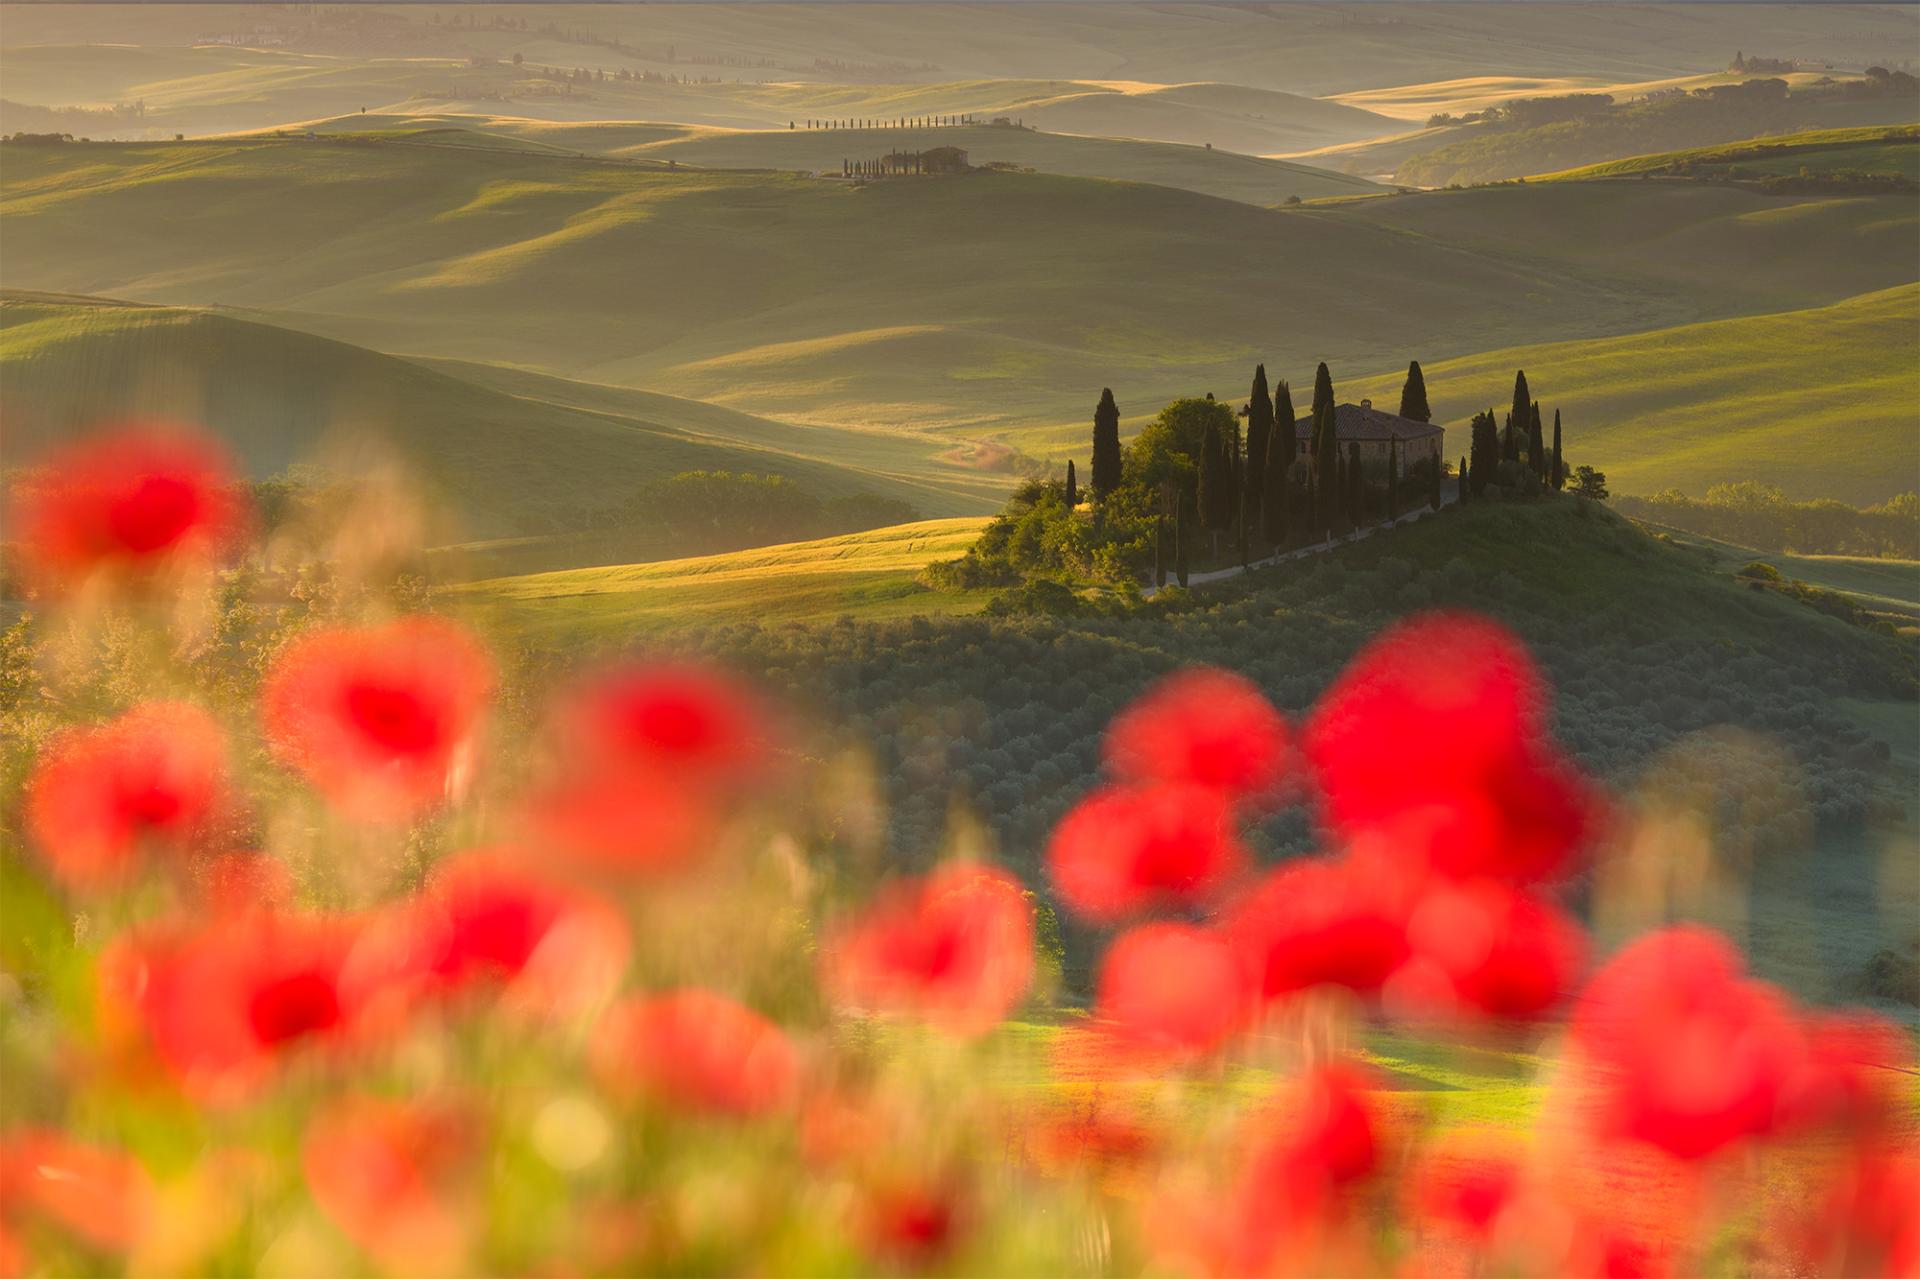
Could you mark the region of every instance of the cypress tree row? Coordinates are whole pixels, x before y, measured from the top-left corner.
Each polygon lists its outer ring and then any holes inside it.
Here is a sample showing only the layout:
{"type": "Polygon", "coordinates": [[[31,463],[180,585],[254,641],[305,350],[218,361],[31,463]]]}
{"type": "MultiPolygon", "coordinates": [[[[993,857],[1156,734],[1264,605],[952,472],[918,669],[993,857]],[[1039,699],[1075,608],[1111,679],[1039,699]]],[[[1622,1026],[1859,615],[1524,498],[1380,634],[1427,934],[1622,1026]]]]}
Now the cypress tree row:
{"type": "Polygon", "coordinates": [[[1176,513],[1174,527],[1174,551],[1177,582],[1183,589],[1189,585],[1186,526],[1187,502],[1182,498],[1176,500],[1176,513]]]}
{"type": "Polygon", "coordinates": [[[1064,500],[1069,512],[1078,505],[1078,496],[1075,467],[1074,462],[1069,458],[1066,469],[1064,500]]]}
{"type": "Polygon", "coordinates": [[[1122,457],[1119,436],[1119,412],[1110,388],[1104,388],[1094,416],[1091,485],[1095,499],[1102,499],[1119,487],[1122,476],[1122,457]]]}
{"type": "MultiPolygon", "coordinates": [[[[1513,414],[1507,413],[1500,438],[1501,446],[1501,461],[1519,462],[1520,446],[1515,420],[1513,414]]],[[[1522,423],[1522,430],[1524,425],[1524,417],[1522,423]]]]}
{"type": "Polygon", "coordinates": [[[1426,423],[1431,423],[1431,412],[1428,402],[1423,373],[1417,360],[1410,362],[1406,381],[1403,387],[1399,413],[1401,417],[1426,423]]]}
{"type": "Polygon", "coordinates": [[[1247,520],[1257,518],[1260,511],[1265,481],[1265,459],[1275,422],[1274,406],[1270,393],[1263,363],[1257,365],[1251,389],[1247,416],[1245,482],[1242,490],[1247,520]]]}
{"type": "Polygon", "coordinates": [[[1399,510],[1398,498],[1399,466],[1397,448],[1397,437],[1390,437],[1387,477],[1387,519],[1389,523],[1397,521],[1399,510]]]}
{"type": "Polygon", "coordinates": [[[1557,491],[1564,487],[1566,477],[1562,457],[1562,440],[1560,411],[1556,408],[1554,420],[1550,483],[1552,488],[1557,491]]]}
{"type": "Polygon", "coordinates": [[[1501,460],[1501,446],[1493,412],[1491,408],[1473,419],[1472,440],[1470,449],[1472,492],[1476,498],[1483,494],[1501,460]]]}
{"type": "Polygon", "coordinates": [[[1528,465],[1535,475],[1544,482],[1547,476],[1546,460],[1540,411],[1537,401],[1530,405],[1528,429],[1528,465]]]}
{"type": "Polygon", "coordinates": [[[1215,426],[1209,422],[1203,436],[1195,497],[1196,513],[1200,527],[1214,536],[1231,523],[1231,508],[1228,504],[1230,493],[1230,466],[1225,444],[1215,426]]]}

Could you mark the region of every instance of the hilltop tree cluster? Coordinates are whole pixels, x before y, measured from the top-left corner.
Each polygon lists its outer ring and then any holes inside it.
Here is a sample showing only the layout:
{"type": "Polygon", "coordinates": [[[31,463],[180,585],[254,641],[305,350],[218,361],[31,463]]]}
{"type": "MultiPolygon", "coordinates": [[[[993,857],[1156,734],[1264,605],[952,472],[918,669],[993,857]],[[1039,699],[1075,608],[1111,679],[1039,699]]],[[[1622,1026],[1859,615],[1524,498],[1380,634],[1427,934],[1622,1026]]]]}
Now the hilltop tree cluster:
{"type": "MultiPolygon", "coordinates": [[[[1532,395],[1523,369],[1516,374],[1511,407],[1499,421],[1491,407],[1475,415],[1470,426],[1470,453],[1461,459],[1461,501],[1485,499],[1492,488],[1528,495],[1564,489],[1572,476],[1564,462],[1562,421],[1559,410],[1553,410],[1550,443],[1544,424],[1541,406],[1532,395]]],[[[1604,475],[1595,471],[1599,492],[1580,486],[1583,496],[1604,497],[1604,475]]]]}

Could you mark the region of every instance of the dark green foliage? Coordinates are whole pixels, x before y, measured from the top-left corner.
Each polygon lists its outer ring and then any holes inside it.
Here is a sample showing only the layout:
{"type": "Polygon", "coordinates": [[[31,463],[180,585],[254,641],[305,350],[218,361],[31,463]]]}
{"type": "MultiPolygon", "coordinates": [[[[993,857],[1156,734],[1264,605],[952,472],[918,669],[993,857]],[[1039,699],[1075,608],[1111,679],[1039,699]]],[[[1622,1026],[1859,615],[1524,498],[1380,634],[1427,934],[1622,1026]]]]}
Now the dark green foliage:
{"type": "Polygon", "coordinates": [[[1274,404],[1269,389],[1263,363],[1256,367],[1249,398],[1247,419],[1245,481],[1242,489],[1245,520],[1253,520],[1259,517],[1264,494],[1266,454],[1275,424],[1274,404]]]}
{"type": "Polygon", "coordinates": [[[1432,422],[1423,373],[1418,361],[1411,361],[1401,397],[1399,416],[1422,422],[1432,422]]]}
{"type": "Polygon", "coordinates": [[[1079,497],[1074,463],[1070,458],[1066,465],[1065,492],[1065,505],[1070,509],[1078,505],[1079,497]]]}
{"type": "Polygon", "coordinates": [[[1920,559],[1920,499],[1910,492],[1876,507],[1858,508],[1830,499],[1794,502],[1776,487],[1747,481],[1710,487],[1703,498],[1693,498],[1671,489],[1647,498],[1623,496],[1614,499],[1616,509],[1633,518],[1670,525],[1713,538],[1762,549],[1806,554],[1851,555],[1920,559]]]}
{"type": "Polygon", "coordinates": [[[1063,583],[1045,579],[1035,579],[994,595],[983,609],[987,615],[997,617],[1028,616],[1074,617],[1082,615],[1089,611],[1072,589],[1063,583]]]}
{"type": "Polygon", "coordinates": [[[1468,457],[1462,454],[1458,470],[1458,489],[1457,500],[1463,504],[1471,500],[1472,491],[1470,482],[1471,478],[1468,457]]]}
{"type": "Polygon", "coordinates": [[[1122,477],[1122,455],[1119,433],[1120,414],[1110,389],[1104,387],[1094,417],[1091,484],[1095,499],[1103,499],[1121,484],[1122,477]]]}
{"type": "Polygon", "coordinates": [[[1610,495],[1607,487],[1605,474],[1590,466],[1580,466],[1574,473],[1575,491],[1578,495],[1596,500],[1606,500],[1610,495]]]}
{"type": "Polygon", "coordinates": [[[1544,482],[1548,476],[1547,458],[1544,445],[1541,415],[1537,400],[1529,407],[1527,458],[1529,469],[1544,482]]]}
{"type": "Polygon", "coordinates": [[[1476,498],[1481,497],[1492,480],[1501,460],[1501,447],[1493,413],[1490,409],[1475,416],[1472,423],[1470,452],[1471,472],[1471,493],[1476,498]]]}
{"type": "Polygon", "coordinates": [[[1215,425],[1210,423],[1206,426],[1202,443],[1196,490],[1196,508],[1202,528],[1209,532],[1218,532],[1229,528],[1233,520],[1231,467],[1226,444],[1215,425]]]}
{"type": "Polygon", "coordinates": [[[1176,513],[1174,523],[1174,541],[1175,571],[1178,584],[1184,589],[1189,583],[1187,544],[1187,504],[1184,500],[1176,499],[1176,513]]]}
{"type": "Polygon", "coordinates": [[[1551,465],[1549,480],[1551,487],[1556,490],[1564,488],[1566,477],[1563,461],[1562,448],[1562,428],[1560,411],[1556,409],[1554,419],[1551,465]]]}
{"type": "MultiPolygon", "coordinates": [[[[1261,514],[1262,531],[1266,541],[1277,547],[1287,544],[1294,538],[1297,515],[1294,500],[1293,475],[1294,452],[1291,425],[1285,417],[1276,420],[1287,425],[1286,434],[1274,436],[1266,457],[1261,514]]],[[[1290,400],[1282,383],[1281,400],[1290,407],[1290,400]]]]}
{"type": "Polygon", "coordinates": [[[985,528],[979,540],[960,559],[929,565],[921,580],[937,589],[974,589],[1039,579],[1117,584],[1134,581],[1151,561],[1155,514],[1140,494],[1123,488],[1108,496],[1098,522],[1077,514],[1066,504],[1064,484],[1030,480],[1017,488],[1003,513],[985,528]]]}
{"type": "Polygon", "coordinates": [[[1508,413],[1504,420],[1500,438],[1501,443],[1500,460],[1517,463],[1520,458],[1520,427],[1516,427],[1515,420],[1512,414],[1508,413]]]}
{"type": "Polygon", "coordinates": [[[1443,466],[1437,455],[1431,459],[1428,468],[1429,486],[1428,493],[1430,508],[1435,511],[1440,510],[1443,504],[1442,475],[1443,466]]]}

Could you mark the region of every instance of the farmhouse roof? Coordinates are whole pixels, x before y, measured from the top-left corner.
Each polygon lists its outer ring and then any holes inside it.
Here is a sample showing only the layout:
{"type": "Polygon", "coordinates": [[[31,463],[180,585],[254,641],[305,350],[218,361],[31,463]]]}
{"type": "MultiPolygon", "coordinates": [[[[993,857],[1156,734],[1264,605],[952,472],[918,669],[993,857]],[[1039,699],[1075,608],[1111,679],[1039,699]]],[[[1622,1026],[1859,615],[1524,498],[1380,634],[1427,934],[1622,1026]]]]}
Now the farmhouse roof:
{"type": "MultiPolygon", "coordinates": [[[[1410,440],[1425,440],[1444,433],[1440,426],[1411,419],[1372,407],[1370,401],[1361,404],[1341,403],[1335,407],[1336,438],[1343,442],[1385,441],[1389,439],[1410,440]]],[[[1298,418],[1295,424],[1296,437],[1303,439],[1311,438],[1313,429],[1313,418],[1309,415],[1298,418]]]]}

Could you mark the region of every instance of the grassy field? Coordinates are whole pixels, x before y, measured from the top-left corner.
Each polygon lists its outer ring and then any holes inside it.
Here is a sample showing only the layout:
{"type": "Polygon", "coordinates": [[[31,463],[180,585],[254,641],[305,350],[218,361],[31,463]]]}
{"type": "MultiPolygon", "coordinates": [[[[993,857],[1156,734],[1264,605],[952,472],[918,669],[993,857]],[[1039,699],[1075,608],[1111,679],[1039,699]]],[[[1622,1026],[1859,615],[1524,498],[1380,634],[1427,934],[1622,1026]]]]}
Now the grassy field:
{"type": "Polygon", "coordinates": [[[1771,565],[1787,577],[1849,597],[1863,607],[1903,626],[1920,622],[1920,561],[1881,557],[1834,555],[1804,555],[1751,548],[1652,521],[1637,521],[1673,542],[1701,549],[1716,567],[1730,573],[1757,560],[1771,565]]]}
{"type": "Polygon", "coordinates": [[[1577,180],[1670,173],[1683,169],[1695,176],[1719,176],[1734,165],[1746,173],[1793,175],[1801,173],[1822,174],[1838,170],[1892,175],[1920,181],[1920,126],[1873,127],[1813,130],[1733,144],[1639,156],[1542,176],[1534,181],[1577,180]]]}
{"type": "Polygon", "coordinates": [[[854,616],[868,618],[977,612],[990,592],[933,592],[916,584],[915,577],[929,562],[960,556],[987,522],[982,518],[924,521],[843,536],[726,554],[612,567],[551,572],[488,580],[458,588],[453,595],[455,606],[471,608],[491,624],[533,642],[568,644],[585,640],[614,640],[692,625],[731,621],[770,624],[854,616]]]}
{"type": "MultiPolygon", "coordinates": [[[[1912,488],[1920,462],[1920,361],[1916,361],[1916,333],[1920,331],[1920,287],[1907,286],[1856,297],[1833,306],[1692,325],[1615,338],[1508,348],[1463,359],[1422,364],[1436,421],[1448,423],[1450,456],[1466,450],[1465,424],[1475,411],[1509,404],[1514,370],[1523,368],[1545,414],[1564,413],[1568,463],[1598,466],[1616,491],[1644,494],[1673,487],[1697,495],[1716,482],[1763,479],[1800,498],[1829,496],[1866,505],[1912,488]]],[[[1397,406],[1404,370],[1341,386],[1342,394],[1366,395],[1397,406]]]]}
{"type": "Polygon", "coordinates": [[[784,474],[821,497],[866,493],[895,498],[930,516],[976,513],[996,508],[1007,478],[936,458],[951,441],[793,425],[676,397],[455,363],[423,364],[214,311],[35,295],[0,294],[0,385],[4,385],[10,460],[100,421],[133,415],[201,421],[230,441],[251,473],[264,477],[301,462],[318,462],[350,475],[391,454],[431,487],[468,537],[533,532],[624,502],[642,482],[684,470],[711,469],[784,474]]]}
{"type": "Polygon", "coordinates": [[[1499,349],[1525,339],[1566,340],[1822,304],[1913,280],[1910,247],[1920,219],[1907,199],[1776,199],[1737,189],[1612,182],[1511,187],[1270,210],[1166,188],[1041,174],[998,174],[847,185],[792,176],[642,171],[628,164],[399,142],[287,141],[16,148],[8,152],[0,193],[9,246],[0,276],[11,287],[254,309],[261,318],[383,351],[510,364],[593,382],[643,386],[789,421],[987,437],[1055,459],[1078,454],[1098,388],[1111,385],[1127,414],[1149,413],[1177,394],[1239,395],[1256,360],[1299,384],[1321,358],[1342,375],[1499,349]]]}

